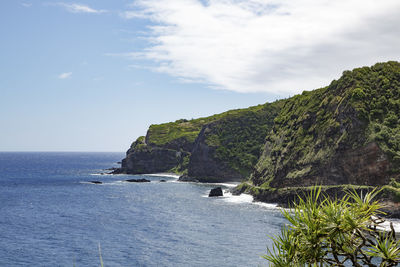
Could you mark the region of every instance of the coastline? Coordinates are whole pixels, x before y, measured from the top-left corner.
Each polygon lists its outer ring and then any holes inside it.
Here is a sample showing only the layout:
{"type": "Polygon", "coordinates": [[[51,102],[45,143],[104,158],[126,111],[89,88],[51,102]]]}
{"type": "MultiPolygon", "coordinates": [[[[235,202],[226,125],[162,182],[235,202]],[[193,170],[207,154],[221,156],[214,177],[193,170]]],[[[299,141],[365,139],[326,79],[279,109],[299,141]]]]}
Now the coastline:
{"type": "MultiPolygon", "coordinates": [[[[163,172],[159,173],[137,174],[126,174],[129,175],[141,175],[153,177],[160,177],[173,178],[177,182],[201,184],[216,186],[223,186],[230,189],[226,190],[234,196],[238,196],[242,194],[246,194],[252,196],[252,202],[271,207],[275,206],[282,208],[288,208],[299,196],[302,197],[312,189],[312,186],[304,187],[291,187],[275,188],[254,186],[246,181],[240,183],[234,180],[230,181],[216,182],[202,182],[194,178],[186,179],[186,176],[171,172],[163,172]]],[[[381,193],[378,194],[378,199],[382,202],[384,206],[382,210],[385,213],[384,218],[391,218],[400,219],[400,209],[399,194],[397,189],[389,185],[381,186],[381,193]]],[[[369,191],[376,187],[371,186],[359,185],[344,184],[342,185],[322,185],[322,192],[329,197],[334,198],[340,198],[344,196],[346,190],[350,190],[354,189],[359,194],[369,191]]],[[[112,173],[113,175],[124,174],[119,172],[118,174],[112,173]]]]}
{"type": "MultiPolygon", "coordinates": [[[[303,196],[309,192],[311,187],[279,188],[266,188],[256,187],[245,182],[239,183],[234,181],[230,182],[217,182],[213,183],[201,182],[194,180],[187,181],[179,179],[183,176],[176,173],[166,172],[160,173],[138,174],[126,174],[129,175],[140,175],[154,177],[158,177],[173,178],[172,182],[186,183],[190,183],[202,185],[216,186],[222,186],[226,188],[224,191],[224,196],[217,198],[230,203],[240,204],[247,203],[259,206],[269,210],[280,211],[283,209],[288,209],[298,196],[303,196]]],[[[390,223],[392,223],[394,228],[397,233],[400,233],[400,204],[394,201],[395,196],[389,194],[387,188],[380,194],[379,198],[384,204],[383,211],[387,214],[382,217],[386,220],[380,227],[385,231],[390,231],[390,223]]],[[[353,188],[359,193],[366,192],[375,188],[371,186],[349,185],[336,185],[334,186],[322,186],[323,190],[322,192],[329,197],[343,197],[345,190],[353,188]]],[[[204,195],[204,197],[208,197],[208,195],[204,195]]]]}

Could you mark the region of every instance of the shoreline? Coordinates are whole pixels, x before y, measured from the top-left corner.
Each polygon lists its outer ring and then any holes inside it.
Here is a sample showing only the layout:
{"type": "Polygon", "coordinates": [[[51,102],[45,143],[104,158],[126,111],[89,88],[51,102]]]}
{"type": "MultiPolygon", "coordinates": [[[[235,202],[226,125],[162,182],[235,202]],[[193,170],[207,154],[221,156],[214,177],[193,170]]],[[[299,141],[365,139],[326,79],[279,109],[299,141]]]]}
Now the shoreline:
{"type": "MultiPolygon", "coordinates": [[[[224,191],[224,196],[220,197],[223,201],[239,204],[247,203],[265,208],[270,210],[279,211],[282,209],[287,209],[294,200],[299,196],[304,196],[310,189],[310,187],[276,188],[262,188],[251,185],[245,182],[239,183],[234,181],[230,182],[215,182],[209,183],[205,182],[180,180],[181,175],[175,173],[165,172],[160,173],[138,174],[127,174],[125,175],[139,176],[162,177],[176,179],[171,182],[189,183],[213,186],[222,186],[226,188],[224,191]]],[[[386,221],[380,226],[383,230],[390,231],[390,223],[392,223],[394,228],[397,233],[400,233],[400,203],[398,203],[393,200],[393,196],[387,195],[388,192],[384,192],[379,198],[384,204],[383,211],[389,216],[382,216],[386,221]]],[[[322,192],[329,197],[340,197],[348,189],[353,188],[359,193],[365,192],[370,190],[375,187],[370,186],[350,185],[332,185],[328,186],[322,186],[323,190],[322,192]]],[[[121,175],[122,173],[117,174],[111,174],[114,175],[121,175]]]]}

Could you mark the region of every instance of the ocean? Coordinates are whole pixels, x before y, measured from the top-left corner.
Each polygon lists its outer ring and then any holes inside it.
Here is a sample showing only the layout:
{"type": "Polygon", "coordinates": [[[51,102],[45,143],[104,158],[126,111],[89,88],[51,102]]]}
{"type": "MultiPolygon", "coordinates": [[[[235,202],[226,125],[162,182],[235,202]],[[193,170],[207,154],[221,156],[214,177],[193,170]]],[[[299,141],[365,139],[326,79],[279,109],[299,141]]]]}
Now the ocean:
{"type": "MultiPolygon", "coordinates": [[[[279,234],[281,226],[286,222],[277,207],[258,203],[252,203],[252,198],[248,195],[207,198],[208,192],[217,185],[178,182],[176,177],[151,175],[101,175],[107,168],[118,167],[117,162],[124,158],[124,153],[112,153],[0,152],[0,266],[100,266],[100,256],[105,266],[268,266],[267,261],[261,258],[271,243],[269,235],[279,234]],[[145,178],[152,181],[149,183],[128,183],[123,180],[145,178]],[[94,180],[100,181],[104,184],[92,184],[88,182],[94,180]],[[168,182],[159,182],[163,178],[168,182]]],[[[230,185],[222,185],[226,190],[230,185]]]]}

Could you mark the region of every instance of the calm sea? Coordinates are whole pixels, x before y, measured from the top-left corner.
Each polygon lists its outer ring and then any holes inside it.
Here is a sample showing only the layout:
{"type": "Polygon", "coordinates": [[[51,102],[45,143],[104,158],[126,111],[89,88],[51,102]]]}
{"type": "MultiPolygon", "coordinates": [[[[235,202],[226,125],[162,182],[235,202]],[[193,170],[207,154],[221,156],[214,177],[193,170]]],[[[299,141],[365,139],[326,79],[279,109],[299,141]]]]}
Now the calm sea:
{"type": "Polygon", "coordinates": [[[122,181],[133,177],[125,175],[100,175],[106,168],[117,167],[116,163],[124,157],[124,153],[0,153],[0,266],[100,266],[99,244],[104,266],[267,266],[267,262],[261,258],[270,242],[268,236],[279,233],[281,225],[285,222],[278,210],[265,205],[253,204],[248,196],[234,197],[207,198],[207,193],[216,185],[211,185],[177,182],[175,178],[143,175],[134,177],[150,179],[151,183],[128,183],[122,181]],[[103,181],[101,185],[86,183],[92,180],[103,181]],[[160,183],[159,179],[166,179],[167,183],[160,183]]]}

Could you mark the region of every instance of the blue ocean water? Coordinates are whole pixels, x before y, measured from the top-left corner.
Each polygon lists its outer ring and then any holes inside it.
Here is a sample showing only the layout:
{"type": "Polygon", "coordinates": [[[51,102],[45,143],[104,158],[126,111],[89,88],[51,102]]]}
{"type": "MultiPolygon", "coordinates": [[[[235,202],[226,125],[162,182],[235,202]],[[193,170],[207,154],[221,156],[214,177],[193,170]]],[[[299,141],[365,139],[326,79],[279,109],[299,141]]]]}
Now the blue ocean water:
{"type": "Polygon", "coordinates": [[[267,262],[261,258],[270,242],[268,235],[278,234],[284,221],[278,210],[246,202],[234,197],[210,198],[205,196],[214,185],[175,182],[174,178],[151,176],[138,176],[134,177],[150,179],[152,183],[134,183],[120,182],[133,177],[125,175],[96,175],[111,167],[117,167],[116,162],[123,158],[123,153],[11,153],[1,152],[0,160],[0,266],[100,266],[99,243],[101,247],[101,255],[105,266],[268,266],[267,262]],[[100,185],[86,183],[92,180],[99,180],[104,183],[100,185]],[[160,183],[159,179],[166,179],[167,183],[160,183]]]}

